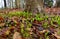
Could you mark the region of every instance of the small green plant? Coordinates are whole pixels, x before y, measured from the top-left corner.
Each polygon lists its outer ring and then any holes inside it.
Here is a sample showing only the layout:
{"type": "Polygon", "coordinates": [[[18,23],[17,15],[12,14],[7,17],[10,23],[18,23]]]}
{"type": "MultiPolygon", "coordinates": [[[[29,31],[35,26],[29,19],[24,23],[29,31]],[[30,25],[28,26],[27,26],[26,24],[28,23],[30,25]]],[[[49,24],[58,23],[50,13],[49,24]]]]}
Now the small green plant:
{"type": "Polygon", "coordinates": [[[57,22],[60,27],[60,20],[57,21],[59,22],[57,22]]]}
{"type": "Polygon", "coordinates": [[[53,21],[51,19],[50,24],[53,25],[53,21]]]}
{"type": "Polygon", "coordinates": [[[21,23],[20,28],[21,26],[21,32],[23,36],[23,37],[27,37],[27,38],[31,36],[29,33],[30,30],[32,25],[29,21],[26,21],[26,22],[25,26],[24,23],[21,23]]]}
{"type": "Polygon", "coordinates": [[[57,34],[58,35],[60,35],[60,29],[58,29],[57,34]]]}
{"type": "Polygon", "coordinates": [[[21,33],[24,33],[24,24],[22,22],[20,26],[21,30],[21,33]]]}
{"type": "Polygon", "coordinates": [[[46,32],[45,35],[45,39],[49,39],[49,36],[47,36],[49,32],[46,32]]]}
{"type": "Polygon", "coordinates": [[[35,18],[37,21],[41,21],[45,19],[43,17],[39,17],[41,16],[37,14],[35,18]]]}
{"type": "Polygon", "coordinates": [[[40,18],[38,17],[34,18],[38,21],[40,21],[44,20],[41,16],[40,18]]]}
{"type": "Polygon", "coordinates": [[[44,17],[45,19],[49,19],[47,18],[50,16],[46,15],[44,17]]]}
{"type": "Polygon", "coordinates": [[[44,22],[43,25],[44,28],[47,28],[48,26],[48,22],[44,22]]]}

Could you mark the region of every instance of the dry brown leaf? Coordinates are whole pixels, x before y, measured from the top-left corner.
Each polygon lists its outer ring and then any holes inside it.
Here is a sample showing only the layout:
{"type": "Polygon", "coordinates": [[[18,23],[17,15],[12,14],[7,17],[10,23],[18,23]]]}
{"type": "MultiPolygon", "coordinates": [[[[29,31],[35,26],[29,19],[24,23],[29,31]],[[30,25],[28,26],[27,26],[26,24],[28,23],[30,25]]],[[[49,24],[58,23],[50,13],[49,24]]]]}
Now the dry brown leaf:
{"type": "Polygon", "coordinates": [[[13,39],[22,39],[22,38],[19,32],[15,32],[13,36],[13,39]]]}
{"type": "Polygon", "coordinates": [[[4,23],[0,23],[0,27],[4,26],[6,24],[4,23]]]}
{"type": "Polygon", "coordinates": [[[59,37],[55,31],[55,34],[52,34],[56,37],[58,38],[56,39],[60,39],[60,35],[59,37]]]}

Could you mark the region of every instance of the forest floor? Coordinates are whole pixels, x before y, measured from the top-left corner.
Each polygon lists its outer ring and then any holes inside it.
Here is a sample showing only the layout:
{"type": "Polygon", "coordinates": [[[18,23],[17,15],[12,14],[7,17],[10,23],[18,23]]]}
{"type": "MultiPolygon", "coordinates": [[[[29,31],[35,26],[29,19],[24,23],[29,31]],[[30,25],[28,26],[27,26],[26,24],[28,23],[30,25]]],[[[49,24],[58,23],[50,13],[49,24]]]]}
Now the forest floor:
{"type": "Polygon", "coordinates": [[[60,13],[60,8],[46,8],[43,10],[47,13],[60,13]]]}
{"type": "MultiPolygon", "coordinates": [[[[43,11],[47,13],[60,13],[60,8],[44,8],[43,11]]],[[[2,9],[1,8],[0,13],[7,13],[11,11],[23,11],[23,9],[14,8],[12,9],[2,9]]]]}
{"type": "Polygon", "coordinates": [[[20,10],[20,9],[5,9],[5,10],[0,10],[0,39],[60,39],[60,15],[58,14],[57,13],[60,13],[60,8],[46,8],[46,9],[44,9],[45,13],[39,13],[39,14],[36,14],[34,15],[32,13],[28,13],[28,12],[23,12],[23,10],[20,10]],[[53,14],[50,14],[50,13],[53,13],[53,14]],[[46,14],[47,13],[47,14],[46,14]],[[56,14],[55,14],[56,13],[56,14]]]}

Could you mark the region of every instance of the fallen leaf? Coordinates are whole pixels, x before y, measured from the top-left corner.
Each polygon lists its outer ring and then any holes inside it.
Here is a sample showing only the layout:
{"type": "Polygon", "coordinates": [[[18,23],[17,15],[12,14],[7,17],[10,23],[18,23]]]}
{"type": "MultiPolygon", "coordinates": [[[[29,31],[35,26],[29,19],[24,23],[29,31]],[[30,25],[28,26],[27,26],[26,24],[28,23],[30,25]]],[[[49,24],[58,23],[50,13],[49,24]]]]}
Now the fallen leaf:
{"type": "Polygon", "coordinates": [[[4,23],[0,23],[0,27],[4,26],[6,24],[4,23]]]}
{"type": "Polygon", "coordinates": [[[15,32],[13,36],[13,39],[22,39],[22,38],[19,32],[15,32]]]}

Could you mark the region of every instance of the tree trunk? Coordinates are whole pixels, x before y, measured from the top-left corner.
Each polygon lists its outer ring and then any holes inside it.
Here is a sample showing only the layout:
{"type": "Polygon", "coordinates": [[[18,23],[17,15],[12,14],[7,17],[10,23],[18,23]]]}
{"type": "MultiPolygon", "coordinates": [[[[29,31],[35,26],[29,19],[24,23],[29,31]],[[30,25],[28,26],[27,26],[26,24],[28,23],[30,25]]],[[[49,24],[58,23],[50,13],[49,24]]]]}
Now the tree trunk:
{"type": "Polygon", "coordinates": [[[20,0],[15,0],[15,4],[16,8],[20,8],[20,0]]]}
{"type": "Polygon", "coordinates": [[[56,0],[57,7],[60,7],[60,0],[56,0]]]}
{"type": "Polygon", "coordinates": [[[7,0],[4,0],[4,7],[7,8],[6,1],[7,0]]]}
{"type": "Polygon", "coordinates": [[[26,2],[26,3],[25,11],[32,12],[36,12],[34,13],[40,12],[41,12],[41,11],[43,7],[43,0],[25,0],[26,2]]]}
{"type": "Polygon", "coordinates": [[[25,9],[25,0],[20,0],[20,7],[21,9],[25,9]]]}
{"type": "Polygon", "coordinates": [[[12,8],[14,8],[13,5],[13,0],[12,1],[12,8]]]}

